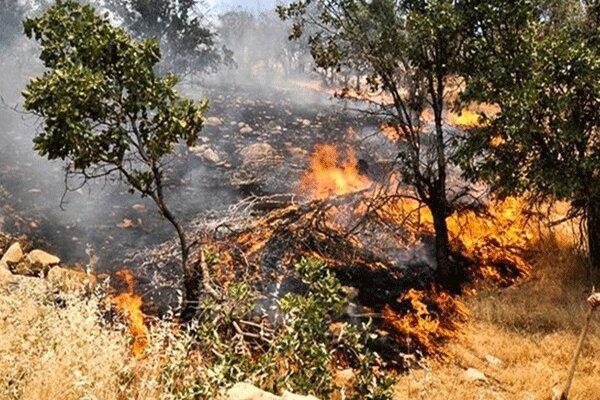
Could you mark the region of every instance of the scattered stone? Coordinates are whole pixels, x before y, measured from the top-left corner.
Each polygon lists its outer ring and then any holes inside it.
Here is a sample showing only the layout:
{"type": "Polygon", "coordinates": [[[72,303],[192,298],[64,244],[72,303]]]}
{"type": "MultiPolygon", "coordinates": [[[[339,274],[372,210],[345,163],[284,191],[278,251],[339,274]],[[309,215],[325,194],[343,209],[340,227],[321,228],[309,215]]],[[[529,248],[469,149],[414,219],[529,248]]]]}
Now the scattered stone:
{"type": "Polygon", "coordinates": [[[303,396],[284,391],[281,397],[262,390],[248,383],[238,383],[227,391],[227,398],[230,400],[319,400],[313,396],[303,396]]]}
{"type": "Polygon", "coordinates": [[[146,206],[143,204],[135,204],[131,207],[136,211],[138,212],[142,212],[146,211],[146,206]]]}
{"type": "Polygon", "coordinates": [[[16,282],[16,277],[7,269],[9,268],[4,268],[0,262],[0,288],[3,288],[8,286],[16,282]]]}
{"type": "Polygon", "coordinates": [[[23,258],[24,254],[22,250],[21,246],[19,242],[14,242],[8,249],[0,261],[0,263],[3,263],[10,267],[19,263],[23,258]]]}
{"type": "Polygon", "coordinates": [[[118,228],[125,229],[129,229],[133,227],[134,225],[133,221],[131,219],[127,218],[126,218],[116,225],[118,228]]]}
{"type": "Polygon", "coordinates": [[[354,383],[356,379],[356,375],[354,370],[350,368],[341,370],[335,372],[333,378],[336,386],[340,388],[351,388],[354,383]]]}
{"type": "Polygon", "coordinates": [[[503,362],[499,359],[489,354],[485,356],[485,360],[487,364],[492,365],[490,366],[498,367],[502,366],[503,362]]]}
{"type": "Polygon", "coordinates": [[[277,158],[277,154],[273,147],[267,143],[257,143],[244,147],[240,152],[242,159],[242,168],[256,165],[257,164],[267,164],[272,163],[273,160],[277,158]]]}
{"type": "Polygon", "coordinates": [[[211,117],[209,117],[204,120],[204,124],[207,126],[218,126],[222,125],[222,121],[220,118],[213,116],[211,117]]]}
{"type": "Polygon", "coordinates": [[[238,131],[242,134],[249,134],[253,132],[255,130],[249,126],[247,125],[243,127],[238,131]]]}
{"type": "Polygon", "coordinates": [[[476,382],[486,382],[487,378],[484,373],[474,368],[469,368],[465,371],[464,376],[467,381],[476,382]]]}
{"type": "Polygon", "coordinates": [[[318,400],[316,397],[312,396],[305,396],[294,394],[290,392],[284,390],[281,400],[318,400]]]}
{"type": "Polygon", "coordinates": [[[279,400],[279,397],[264,391],[250,384],[246,383],[238,383],[231,388],[227,393],[228,400],[279,400]]]}
{"type": "Polygon", "coordinates": [[[27,261],[35,268],[40,268],[45,269],[59,264],[61,259],[56,256],[41,250],[36,249],[32,251],[27,255],[27,261]]]}
{"type": "Polygon", "coordinates": [[[221,162],[221,158],[211,146],[207,145],[202,145],[198,146],[190,147],[190,151],[194,153],[197,156],[215,164],[219,164],[221,162]]]}
{"type": "Polygon", "coordinates": [[[46,280],[59,290],[66,293],[73,292],[88,292],[92,290],[96,287],[98,281],[96,277],[81,271],[59,267],[55,267],[49,271],[46,280]]]}

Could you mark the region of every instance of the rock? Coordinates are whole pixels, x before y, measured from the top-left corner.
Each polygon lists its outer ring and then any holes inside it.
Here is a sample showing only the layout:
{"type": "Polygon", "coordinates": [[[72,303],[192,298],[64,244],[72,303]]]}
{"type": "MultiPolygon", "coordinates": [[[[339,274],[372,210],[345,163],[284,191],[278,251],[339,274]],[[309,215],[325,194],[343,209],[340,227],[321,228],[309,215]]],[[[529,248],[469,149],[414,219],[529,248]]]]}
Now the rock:
{"type": "Polygon", "coordinates": [[[8,268],[4,268],[2,264],[0,262],[0,288],[3,288],[8,286],[16,282],[16,277],[12,274],[8,268]]]}
{"type": "Polygon", "coordinates": [[[204,120],[204,124],[207,126],[218,126],[222,125],[222,121],[220,118],[213,116],[211,117],[209,117],[204,120]]]}
{"type": "Polygon", "coordinates": [[[238,383],[231,388],[227,393],[227,399],[230,400],[319,400],[313,396],[305,396],[294,394],[290,392],[284,391],[281,397],[262,390],[248,383],[238,383]]]}
{"type": "Polygon", "coordinates": [[[60,263],[60,259],[57,257],[44,251],[36,249],[27,254],[27,256],[20,262],[12,267],[12,272],[19,275],[32,276],[38,276],[47,273],[50,268],[60,263]]]}
{"type": "Polygon", "coordinates": [[[74,292],[89,292],[95,288],[98,281],[96,277],[81,271],[74,270],[61,267],[54,267],[49,271],[46,280],[56,288],[65,293],[74,292]]]}
{"type": "Polygon", "coordinates": [[[502,366],[503,362],[499,359],[489,354],[485,356],[485,360],[487,364],[492,365],[490,366],[498,367],[502,366]]]}
{"type": "Polygon", "coordinates": [[[17,264],[23,259],[24,254],[22,250],[21,246],[19,242],[14,242],[8,249],[0,261],[0,263],[6,264],[9,268],[10,267],[17,264]]]}
{"type": "Polygon", "coordinates": [[[467,381],[476,382],[486,382],[487,378],[484,373],[474,368],[469,368],[465,371],[464,376],[467,381]]]}
{"type": "Polygon", "coordinates": [[[270,144],[266,143],[257,143],[244,147],[240,152],[242,159],[242,167],[249,166],[256,164],[270,164],[273,160],[278,158],[276,152],[270,144]]]}
{"type": "Polygon", "coordinates": [[[290,392],[284,391],[281,400],[318,400],[316,397],[312,396],[305,396],[294,394],[290,392]]]}
{"type": "Polygon", "coordinates": [[[251,127],[246,125],[246,126],[243,127],[238,131],[242,134],[249,134],[253,132],[254,131],[251,127]]]}
{"type": "Polygon", "coordinates": [[[129,229],[135,226],[132,220],[128,218],[124,218],[121,222],[116,225],[118,228],[125,229],[129,229]]]}
{"type": "Polygon", "coordinates": [[[213,148],[208,145],[201,145],[199,146],[195,146],[190,148],[190,152],[191,151],[197,156],[215,164],[219,164],[221,161],[220,157],[213,148]]]}
{"type": "Polygon", "coordinates": [[[279,397],[264,391],[250,384],[246,383],[236,383],[227,393],[227,398],[230,400],[279,400],[279,397]]]}
{"type": "Polygon", "coordinates": [[[354,370],[350,368],[342,370],[336,371],[333,376],[333,380],[336,386],[340,388],[351,388],[354,383],[356,379],[356,375],[354,370]]]}

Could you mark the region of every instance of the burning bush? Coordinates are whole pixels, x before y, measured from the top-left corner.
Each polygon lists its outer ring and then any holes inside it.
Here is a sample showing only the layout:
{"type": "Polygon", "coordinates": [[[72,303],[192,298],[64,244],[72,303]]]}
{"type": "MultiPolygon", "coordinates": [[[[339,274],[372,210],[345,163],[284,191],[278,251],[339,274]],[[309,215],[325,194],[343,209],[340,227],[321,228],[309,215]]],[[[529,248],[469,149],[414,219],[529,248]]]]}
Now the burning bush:
{"type": "Polygon", "coordinates": [[[384,323],[392,327],[396,333],[395,338],[401,345],[408,349],[414,349],[422,353],[442,359],[446,358],[444,346],[448,340],[456,337],[468,318],[468,311],[465,305],[458,299],[445,292],[433,288],[429,290],[410,290],[398,300],[397,308],[402,308],[403,312],[399,313],[387,304],[382,311],[384,323]]]}

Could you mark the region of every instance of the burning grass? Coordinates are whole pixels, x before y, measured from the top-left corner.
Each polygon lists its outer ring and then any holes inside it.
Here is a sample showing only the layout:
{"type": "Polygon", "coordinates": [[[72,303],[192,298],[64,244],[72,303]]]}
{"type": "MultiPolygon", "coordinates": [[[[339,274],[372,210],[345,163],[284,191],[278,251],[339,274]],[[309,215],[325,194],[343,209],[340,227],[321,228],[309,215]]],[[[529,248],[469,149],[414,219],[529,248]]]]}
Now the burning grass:
{"type": "Polygon", "coordinates": [[[126,291],[115,296],[110,299],[120,313],[124,316],[127,321],[133,341],[131,349],[133,355],[137,357],[143,356],[144,351],[147,346],[147,341],[148,329],[145,323],[145,317],[142,311],[143,300],[141,296],[135,293],[135,279],[130,270],[120,270],[115,275],[124,282],[127,287],[126,291]]]}
{"type": "MultiPolygon", "coordinates": [[[[465,302],[471,311],[471,317],[460,338],[449,343],[447,350],[452,359],[453,363],[441,363],[431,360],[425,369],[413,370],[399,378],[394,399],[398,400],[419,399],[435,400],[450,399],[549,399],[552,387],[563,384],[566,378],[568,365],[579,334],[586,310],[585,300],[590,289],[590,283],[586,276],[587,263],[570,234],[544,235],[537,241],[536,250],[528,258],[533,266],[530,279],[516,286],[483,290],[465,302]],[[466,368],[476,368],[486,375],[487,382],[468,381],[465,375],[466,368]]],[[[600,390],[600,383],[597,378],[600,373],[600,320],[595,316],[575,377],[570,399],[581,400],[596,399],[600,390]]]]}
{"type": "MultiPolygon", "coordinates": [[[[433,273],[428,256],[433,250],[427,243],[433,232],[431,214],[394,180],[386,186],[373,182],[360,171],[357,160],[351,151],[341,151],[331,144],[316,147],[309,166],[302,179],[298,191],[306,196],[298,201],[289,201],[259,217],[253,218],[240,229],[213,238],[214,247],[222,254],[227,254],[231,269],[242,264],[253,271],[256,282],[267,281],[284,282],[290,266],[297,257],[314,257],[327,263],[344,284],[356,288],[357,315],[376,315],[377,326],[394,345],[386,346],[388,359],[397,359],[400,353],[417,353],[445,358],[444,343],[458,335],[468,316],[467,309],[460,299],[441,290],[432,279],[433,273]]],[[[476,283],[482,280],[494,286],[508,286],[530,274],[531,266],[523,256],[537,242],[525,202],[510,198],[502,201],[493,201],[486,206],[458,211],[449,218],[449,227],[455,259],[467,273],[468,292],[472,293],[476,283]]]]}

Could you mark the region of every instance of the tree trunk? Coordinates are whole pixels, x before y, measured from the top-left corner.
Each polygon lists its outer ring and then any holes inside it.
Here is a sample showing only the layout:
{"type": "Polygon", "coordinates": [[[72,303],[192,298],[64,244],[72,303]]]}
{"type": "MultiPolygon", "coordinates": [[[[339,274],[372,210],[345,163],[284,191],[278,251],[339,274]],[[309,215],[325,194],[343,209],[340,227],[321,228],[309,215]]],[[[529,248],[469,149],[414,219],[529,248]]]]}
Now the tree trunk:
{"type": "Polygon", "coordinates": [[[453,293],[460,293],[461,285],[461,278],[458,272],[456,264],[450,260],[450,250],[448,229],[446,220],[448,216],[448,205],[446,197],[447,162],[445,151],[445,142],[443,128],[443,118],[442,116],[444,107],[443,98],[444,90],[442,77],[438,76],[435,90],[432,83],[431,90],[435,123],[435,136],[437,171],[437,178],[433,184],[430,196],[430,208],[433,217],[434,223],[436,254],[438,280],[440,284],[453,293]]]}
{"type": "Polygon", "coordinates": [[[600,270],[600,199],[594,198],[589,201],[587,211],[587,223],[588,243],[590,262],[592,269],[598,273],[600,270]]]}
{"type": "Polygon", "coordinates": [[[447,210],[446,199],[437,198],[433,200],[429,207],[433,217],[435,241],[435,252],[437,267],[436,273],[438,282],[441,286],[454,293],[460,293],[461,287],[461,277],[457,270],[457,266],[450,260],[450,250],[449,237],[447,223],[447,210]]]}

